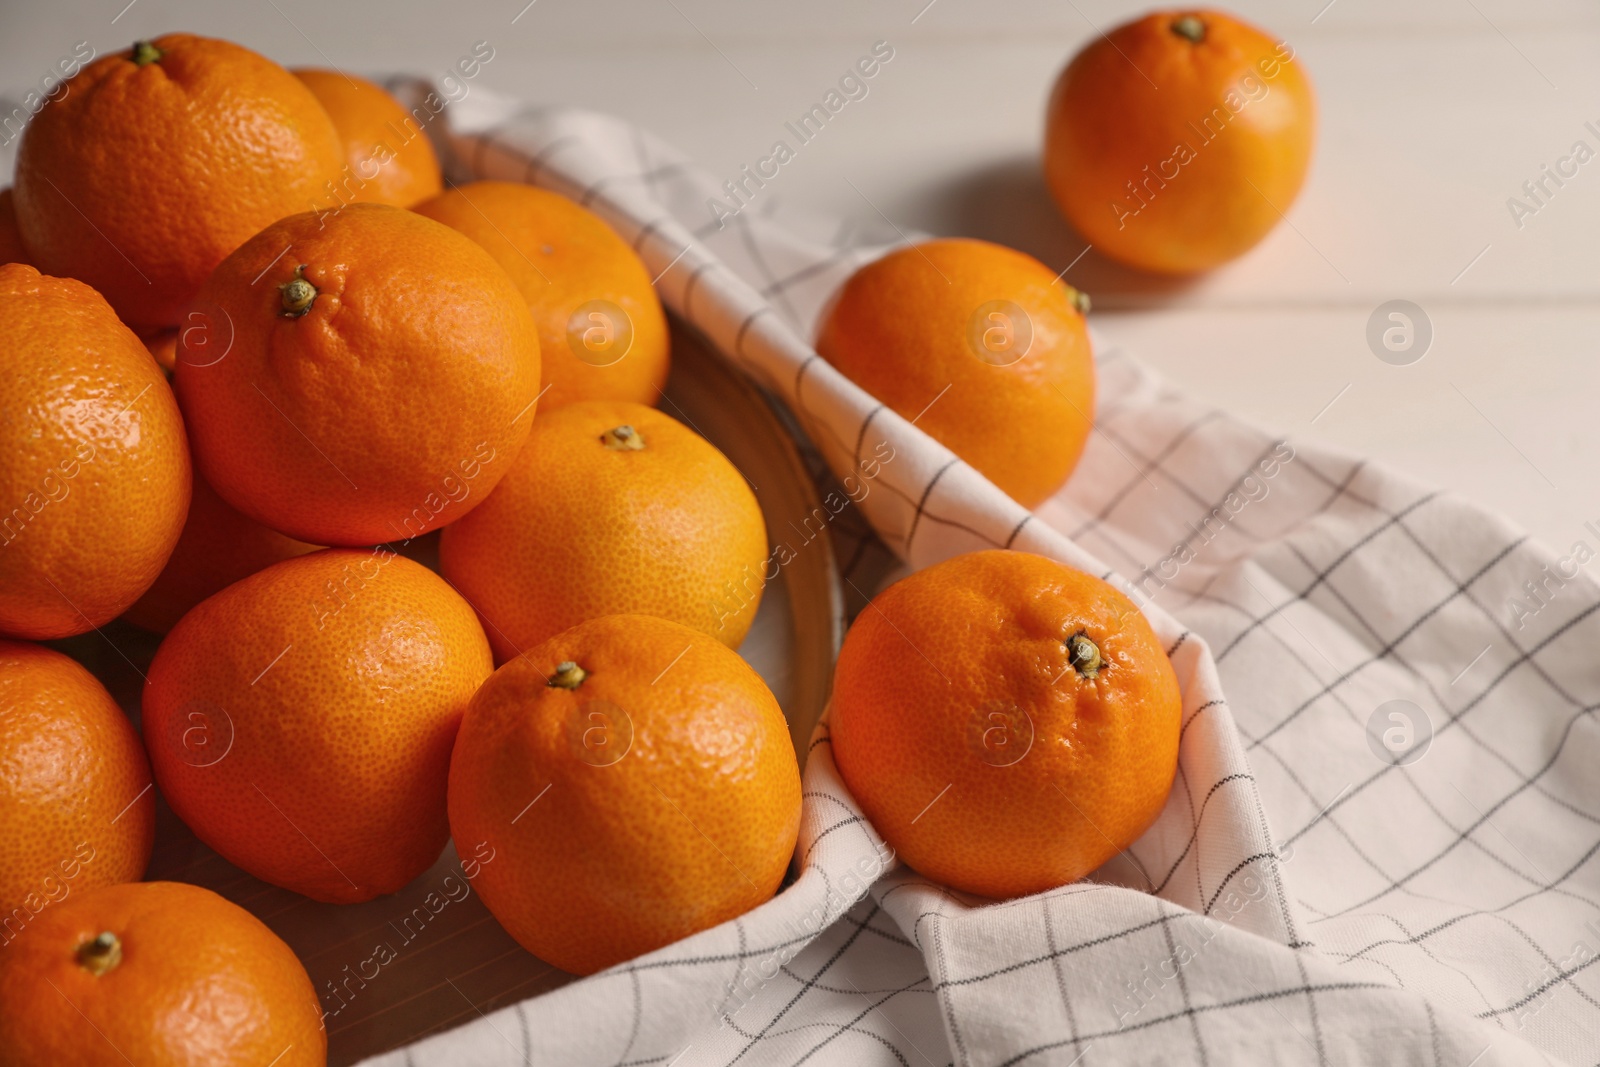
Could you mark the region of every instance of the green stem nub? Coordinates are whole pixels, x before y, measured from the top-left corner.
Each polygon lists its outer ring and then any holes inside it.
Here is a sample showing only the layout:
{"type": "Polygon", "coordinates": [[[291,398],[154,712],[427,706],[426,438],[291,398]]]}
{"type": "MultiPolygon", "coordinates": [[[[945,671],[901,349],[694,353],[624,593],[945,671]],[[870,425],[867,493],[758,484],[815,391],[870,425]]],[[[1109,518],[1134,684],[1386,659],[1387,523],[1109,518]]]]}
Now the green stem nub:
{"type": "Polygon", "coordinates": [[[607,431],[601,435],[601,442],[608,448],[614,450],[642,450],[646,447],[642,436],[632,425],[622,425],[607,431]]]}
{"type": "Polygon", "coordinates": [[[547,684],[551,687],[572,690],[577,689],[588,676],[588,672],[572,661],[563,661],[557,665],[556,672],[548,678],[547,684]]]}
{"type": "Polygon", "coordinates": [[[1104,664],[1099,647],[1085,632],[1080,631],[1067,640],[1066,645],[1069,656],[1069,665],[1087,680],[1094,680],[1104,664]]]}
{"type": "Polygon", "coordinates": [[[1171,25],[1171,31],[1177,35],[1195,44],[1203,43],[1206,36],[1206,25],[1197,15],[1185,14],[1174,20],[1171,25]]]}
{"type": "Polygon", "coordinates": [[[311,282],[303,277],[304,264],[297,266],[294,279],[279,286],[283,317],[294,318],[302,317],[309,312],[319,292],[311,282]]]}
{"type": "Polygon", "coordinates": [[[95,938],[79,945],[76,951],[78,964],[98,978],[118,966],[122,959],[122,946],[119,938],[111,932],[103,932],[95,938]]]}
{"type": "Polygon", "coordinates": [[[130,57],[136,65],[142,67],[155,62],[163,57],[164,52],[148,41],[138,41],[133,44],[130,57]]]}
{"type": "Polygon", "coordinates": [[[1088,294],[1069,286],[1068,290],[1070,303],[1074,310],[1082,316],[1087,316],[1091,308],[1091,300],[1088,294]]]}

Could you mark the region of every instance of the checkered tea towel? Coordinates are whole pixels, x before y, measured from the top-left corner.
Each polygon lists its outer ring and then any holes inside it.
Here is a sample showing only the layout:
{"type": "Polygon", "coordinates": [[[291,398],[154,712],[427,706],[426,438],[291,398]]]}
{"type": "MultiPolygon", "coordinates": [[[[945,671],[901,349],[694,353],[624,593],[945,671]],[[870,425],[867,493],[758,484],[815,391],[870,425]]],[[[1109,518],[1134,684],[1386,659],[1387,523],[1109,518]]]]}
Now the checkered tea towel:
{"type": "Polygon", "coordinates": [[[1420,1064],[1443,1067],[1600,1061],[1600,755],[1600,591],[1585,570],[1600,533],[1558,558],[1494,516],[1351,457],[1272,436],[1185,398],[1100,337],[1098,430],[1069,486],[1031,515],[929,437],[836,373],[810,346],[819,309],[843,279],[887,245],[845,223],[787,218],[762,194],[734,215],[722,183],[644,132],[595,113],[522,109],[479,93],[448,111],[456,176],[525,181],[561,191],[605,217],[644,257],[668,305],[788,408],[838,479],[875,471],[859,506],[882,541],[912,569],[973,549],[1006,546],[1038,552],[1120,583],[1143,607],[1174,661],[1184,694],[1178,778],[1158,823],[1089,881],[1002,904],[965,898],[896,865],[836,774],[824,726],[808,756],[798,881],[739,920],[375,1060],[386,1065],[825,1065],[1420,1064]]]}

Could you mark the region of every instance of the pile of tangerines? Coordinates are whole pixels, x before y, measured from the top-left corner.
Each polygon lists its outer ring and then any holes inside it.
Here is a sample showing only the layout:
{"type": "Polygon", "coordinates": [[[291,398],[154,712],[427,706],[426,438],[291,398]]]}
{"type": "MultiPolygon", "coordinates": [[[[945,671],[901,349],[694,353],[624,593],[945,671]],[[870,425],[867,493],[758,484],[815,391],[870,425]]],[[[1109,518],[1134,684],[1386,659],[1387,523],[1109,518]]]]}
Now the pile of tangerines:
{"type": "MultiPolygon", "coordinates": [[[[775,894],[792,862],[802,809],[798,764],[778,702],[737,653],[760,598],[724,610],[723,589],[763,570],[769,545],[757,497],[730,461],[692,430],[654,407],[668,374],[668,326],[644,264],[601,219],[555,193],[494,181],[443,189],[438,163],[414,116],[377,86],[335,71],[289,71],[238,45],[175,33],[93,62],[26,128],[13,187],[0,200],[0,760],[0,1063],[318,1064],[327,1053],[318,999],[292,951],[244,909],[194,885],[140,882],[152,850],[157,794],[215,852],[256,877],[323,902],[356,903],[401,889],[433,864],[452,837],[462,855],[493,853],[475,881],[489,910],[525,948],[569,972],[592,973],[737,916],[775,894]],[[148,669],[137,730],[94,675],[48,644],[121,619],[164,636],[148,669]]],[[[840,654],[829,721],[837,767],[874,826],[913,868],[954,888],[992,898],[1038,892],[1087,875],[1144,831],[1163,807],[1177,764],[1180,693],[1174,670],[1140,611],[1111,586],[1036,555],[994,550],[955,558],[891,585],[856,620],[840,654]]],[[[1110,254],[1156,269],[1196,270],[1249,248],[1297,189],[1310,151],[1311,96],[1297,65],[1261,34],[1216,13],[1167,13],[1128,24],[1077,57],[1052,100],[1046,171],[1067,215],[1110,254]],[[1219,132],[1187,153],[1184,106],[1219,132]]],[[[1083,298],[1035,259],[985,242],[947,239],[898,250],[856,273],[832,304],[817,340],[822,356],[1031,507],[1061,488],[1086,444],[1096,394],[1083,298]]]]}

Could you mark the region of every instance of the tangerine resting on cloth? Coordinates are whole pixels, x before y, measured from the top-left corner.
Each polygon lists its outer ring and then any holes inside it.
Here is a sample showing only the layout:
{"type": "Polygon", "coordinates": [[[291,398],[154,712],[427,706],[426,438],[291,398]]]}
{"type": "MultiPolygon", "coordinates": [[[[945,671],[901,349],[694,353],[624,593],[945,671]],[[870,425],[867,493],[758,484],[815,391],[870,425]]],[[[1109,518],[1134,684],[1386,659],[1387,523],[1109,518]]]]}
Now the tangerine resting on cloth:
{"type": "Polygon", "coordinates": [[[880,593],[852,624],[839,656],[829,717],[834,758],[847,785],[872,823],[905,862],[929,877],[963,891],[1001,899],[1041,892],[1081,879],[1129,845],[1155,820],[1165,804],[1177,767],[1181,697],[1176,676],[1157,637],[1133,603],[1107,583],[1038,555],[992,549],[959,556],[912,574],[880,593]]]}
{"type": "Polygon", "coordinates": [[[816,350],[846,376],[962,458],[1024,506],[1035,507],[1061,487],[1077,463],[1090,432],[1095,396],[1095,371],[1085,319],[1087,300],[1034,258],[994,243],[946,238],[895,250],[858,270],[844,285],[822,323],[816,350]]]}

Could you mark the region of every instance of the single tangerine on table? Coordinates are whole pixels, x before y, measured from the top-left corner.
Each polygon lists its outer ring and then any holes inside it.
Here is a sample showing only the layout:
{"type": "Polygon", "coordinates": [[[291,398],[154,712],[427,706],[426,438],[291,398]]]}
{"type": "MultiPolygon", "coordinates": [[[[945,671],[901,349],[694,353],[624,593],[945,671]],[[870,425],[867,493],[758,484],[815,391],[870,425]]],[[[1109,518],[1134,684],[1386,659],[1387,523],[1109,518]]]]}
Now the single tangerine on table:
{"type": "Polygon", "coordinates": [[[834,757],[844,780],[875,828],[910,866],[947,886],[984,896],[1006,898],[1046,891],[1087,875],[1134,841],[1160,815],[1174,778],[1178,757],[1181,696],[1176,675],[1150,625],[1126,597],[1106,583],[1036,554],[992,549],[959,556],[909,576],[880,593],[853,623],[839,655],[829,716],[834,757]]]}
{"type": "Polygon", "coordinates": [[[316,69],[295,69],[290,72],[309,88],[329,115],[344,145],[345,167],[335,183],[335,194],[342,201],[383,203],[407,208],[439,193],[442,186],[440,167],[432,144],[407,111],[378,84],[339,71],[316,69]]]}
{"type": "Polygon", "coordinates": [[[329,549],[277,563],[211,596],[183,617],[163,641],[150,668],[143,701],[143,728],[157,782],[174,811],[207,844],[231,862],[265,881],[329,903],[361,902],[402,888],[436,861],[448,838],[446,783],[452,743],[466,703],[492,670],[490,649],[471,607],[437,574],[381,546],[372,550],[329,549]]]}
{"type": "Polygon", "coordinates": [[[481,181],[454,188],[415,207],[418,212],[461,231],[487,249],[516,282],[539,325],[546,410],[577,401],[608,400],[655,404],[669,371],[669,337],[666,319],[649,273],[637,253],[601,218],[563,195],[519,183],[481,181]]]}
{"type": "Polygon", "coordinates": [[[320,1004],[306,971],[289,947],[249,912],[206,889],[182,883],[154,882],[112,886],[76,894],[49,909],[0,954],[0,1064],[70,1064],[74,1067],[125,1067],[129,1064],[196,1067],[324,1067],[327,1043],[320,1004]]]}
{"type": "Polygon", "coordinates": [[[1297,196],[1310,165],[1317,113],[1311,84],[1293,49],[1234,17],[1214,10],[1159,11],[1113,29],[1081,50],[1060,75],[1050,98],[1044,146],[1044,175],[1059,208],[1080,234],[1104,255],[1145,270],[1177,275],[1206,270],[1245,253],[1275,226],[1297,196]]]}
{"type": "Polygon", "coordinates": [[[504,661],[586,619],[615,614],[649,614],[691,626],[736,649],[747,634],[758,609],[768,567],[766,528],[757,499],[739,470],[710,443],[669,415],[637,403],[579,402],[540,415],[522,455],[488,501],[440,534],[440,571],[478,609],[498,658],[504,661]]]}
{"type": "Polygon", "coordinates": [[[191,492],[190,458],[179,410],[163,375],[135,334],[122,324],[99,294],[79,281],[45,276],[25,264],[0,265],[0,350],[6,353],[6,369],[0,376],[0,544],[0,635],[47,640],[86,632],[120,615],[154,582],[179,539],[191,492]]]}
{"type": "Polygon", "coordinates": [[[609,616],[579,624],[501,667],[471,701],[451,762],[449,804],[452,833],[458,842],[488,841],[497,854],[475,881],[486,905],[514,939],[537,956],[573,974],[594,973],[740,915],[773,896],[795,851],[801,811],[800,775],[786,720],[765,683],[737,654],[699,631],[649,616],[609,616]]]}
{"type": "Polygon", "coordinates": [[[280,66],[237,44],[185,34],[169,34],[94,61],[66,83],[66,90],[27,125],[18,151],[15,192],[18,221],[33,262],[47,273],[78,278],[100,290],[125,323],[140,330],[178,325],[181,310],[216,265],[252,235],[284,214],[332,206],[326,184],[337,176],[344,156],[333,124],[310,90],[280,66]]]}
{"type": "Polygon", "coordinates": [[[200,321],[180,332],[175,383],[201,472],[220,497],[248,517],[297,539],[316,544],[359,545],[410,539],[447,524],[476,507],[511,467],[534,421],[540,362],[536,326],[512,281],[480,246],[450,228],[401,208],[356,203],[330,216],[308,213],[283,218],[246,242],[211,274],[193,307],[200,321]]]}
{"type": "Polygon", "coordinates": [[[125,714],[97,679],[70,657],[38,645],[0,640],[0,851],[0,957],[42,911],[81,891],[142,878],[152,850],[155,810],[149,765],[139,737],[125,714]]]}
{"type": "Polygon", "coordinates": [[[846,282],[822,322],[816,350],[847,377],[961,457],[1025,507],[1038,505],[1062,486],[1078,462],[1090,432],[1095,396],[1095,369],[1084,316],[1088,300],[1031,256],[995,244],[967,239],[943,239],[899,249],[861,268],[846,282]]]}

